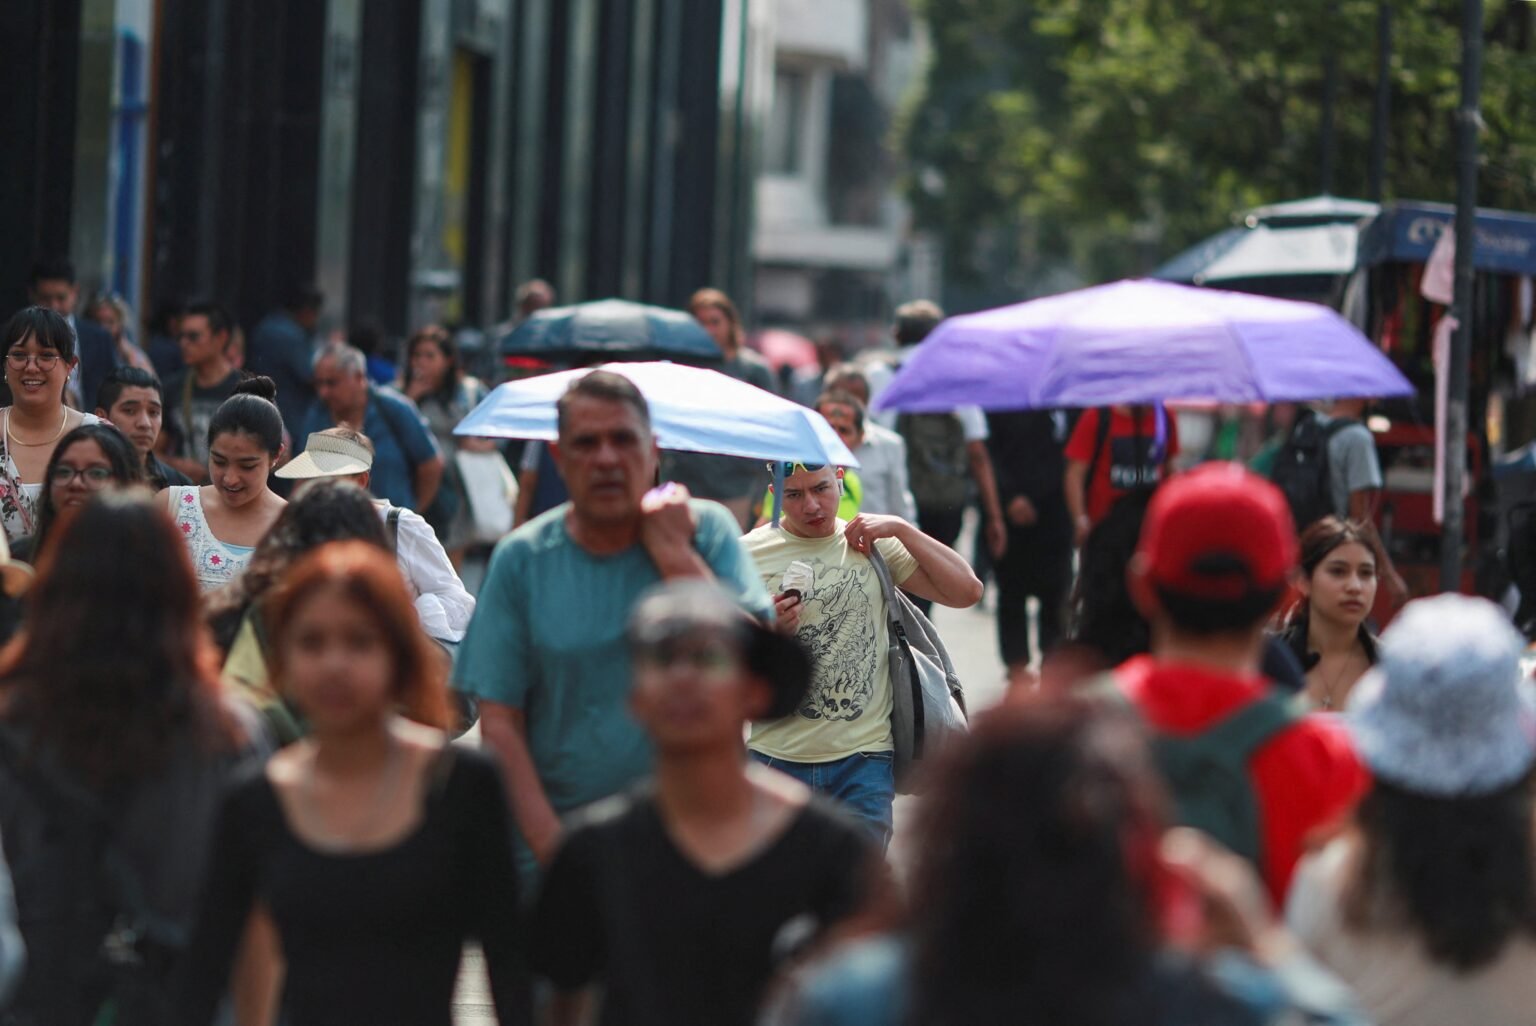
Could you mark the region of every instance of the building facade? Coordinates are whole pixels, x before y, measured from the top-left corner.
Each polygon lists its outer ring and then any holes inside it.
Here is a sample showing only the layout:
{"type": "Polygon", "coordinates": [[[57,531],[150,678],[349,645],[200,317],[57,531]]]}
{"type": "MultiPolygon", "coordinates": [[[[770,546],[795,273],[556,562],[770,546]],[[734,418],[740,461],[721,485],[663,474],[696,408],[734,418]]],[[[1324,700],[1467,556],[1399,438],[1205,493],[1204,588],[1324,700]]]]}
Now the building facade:
{"type": "Polygon", "coordinates": [[[335,327],[371,322],[396,339],[427,319],[484,328],[508,319],[517,282],[543,276],[567,302],[615,295],[676,306],[701,284],[748,290],[757,142],[771,87],[771,6],[764,0],[9,0],[0,7],[0,49],[11,88],[0,98],[0,124],[22,160],[11,186],[0,195],[0,225],[15,242],[0,255],[0,284],[9,310],[21,304],[27,267],[38,254],[71,254],[85,286],[119,291],[141,312],[195,295],[215,298],[249,326],[301,283],[317,282],[328,297],[322,323],[335,327]]]}
{"type": "Polygon", "coordinates": [[[908,211],[899,195],[893,135],[896,118],[921,68],[924,51],[923,27],[906,0],[776,0],[773,105],[764,138],[762,171],[757,186],[754,300],[758,320],[813,331],[832,329],[858,344],[882,333],[894,305],[913,297],[938,295],[940,271],[935,243],[913,232],[908,211]]]}

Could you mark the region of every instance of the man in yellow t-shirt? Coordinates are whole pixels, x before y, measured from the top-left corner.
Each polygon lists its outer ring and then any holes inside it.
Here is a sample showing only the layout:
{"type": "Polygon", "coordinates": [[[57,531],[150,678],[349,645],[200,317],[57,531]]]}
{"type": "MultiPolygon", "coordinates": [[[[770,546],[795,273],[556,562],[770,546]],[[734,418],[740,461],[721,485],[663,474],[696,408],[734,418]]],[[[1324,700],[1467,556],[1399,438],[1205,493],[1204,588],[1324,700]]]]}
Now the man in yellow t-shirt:
{"type": "Polygon", "coordinates": [[[972,606],[981,598],[982,586],[963,557],[899,517],[861,514],[846,522],[837,518],[842,483],[837,467],[785,464],[781,526],[762,526],[742,539],[774,601],[780,629],[793,634],[811,651],[815,667],[811,686],[797,710],[785,718],[754,724],[748,746],[754,757],[845,803],[884,842],[889,840],[894,792],[886,603],[868,554],[874,545],[889,565],[893,582],[912,595],[957,608],[972,606]]]}

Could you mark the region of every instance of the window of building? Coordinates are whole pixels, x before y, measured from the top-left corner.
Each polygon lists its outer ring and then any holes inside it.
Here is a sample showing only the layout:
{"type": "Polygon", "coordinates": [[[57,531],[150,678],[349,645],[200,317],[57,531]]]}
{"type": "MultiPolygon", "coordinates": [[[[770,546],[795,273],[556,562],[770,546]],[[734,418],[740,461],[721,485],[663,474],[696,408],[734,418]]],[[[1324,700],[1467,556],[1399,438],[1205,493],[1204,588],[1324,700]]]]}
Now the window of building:
{"type": "Polygon", "coordinates": [[[804,171],[803,139],[809,86],[809,75],[802,71],[780,68],[775,72],[775,93],[765,139],[764,168],[767,173],[779,175],[798,175],[804,171]]]}

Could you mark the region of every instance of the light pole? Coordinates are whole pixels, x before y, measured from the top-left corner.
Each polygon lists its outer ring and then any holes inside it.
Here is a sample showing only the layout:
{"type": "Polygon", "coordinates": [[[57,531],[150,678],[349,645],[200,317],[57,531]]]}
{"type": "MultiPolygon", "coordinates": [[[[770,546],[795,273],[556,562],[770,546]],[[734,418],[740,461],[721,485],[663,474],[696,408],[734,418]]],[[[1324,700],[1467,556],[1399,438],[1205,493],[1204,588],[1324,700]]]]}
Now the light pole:
{"type": "Polygon", "coordinates": [[[1477,190],[1483,12],[1482,0],[1463,0],[1462,96],[1456,119],[1458,180],[1455,231],[1454,297],[1451,313],[1458,322],[1451,340],[1447,374],[1447,388],[1444,517],[1441,552],[1441,591],[1457,591],[1460,587],[1465,526],[1464,501],[1468,423],[1470,352],[1474,316],[1472,306],[1474,238],[1477,190]]]}

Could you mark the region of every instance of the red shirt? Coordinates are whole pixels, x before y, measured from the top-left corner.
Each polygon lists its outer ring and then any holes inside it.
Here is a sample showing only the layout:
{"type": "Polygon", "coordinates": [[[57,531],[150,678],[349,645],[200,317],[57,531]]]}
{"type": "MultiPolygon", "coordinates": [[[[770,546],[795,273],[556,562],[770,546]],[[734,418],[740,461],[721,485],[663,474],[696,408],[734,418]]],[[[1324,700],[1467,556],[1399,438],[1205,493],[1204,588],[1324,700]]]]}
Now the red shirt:
{"type": "MultiPolygon", "coordinates": [[[[1371,781],[1342,724],[1334,715],[1312,714],[1277,733],[1255,751],[1250,762],[1260,821],[1263,877],[1277,908],[1281,907],[1294,869],[1313,833],[1342,819],[1368,790],[1371,781]]],[[[1161,733],[1190,736],[1261,696],[1271,685],[1262,677],[1239,677],[1205,667],[1157,663],[1151,656],[1137,656],[1115,670],[1116,681],[1147,722],[1161,733]]]]}
{"type": "MultiPolygon", "coordinates": [[[[1163,479],[1168,464],[1179,451],[1175,417],[1165,411],[1166,435],[1164,451],[1160,460],[1148,461],[1147,457],[1156,434],[1157,418],[1153,408],[1143,407],[1138,419],[1119,407],[1112,409],[1109,431],[1095,468],[1093,480],[1086,482],[1086,513],[1094,524],[1103,518],[1115,501],[1137,486],[1151,486],[1163,479]],[[1142,445],[1141,460],[1137,459],[1137,437],[1142,445]]],[[[1092,464],[1103,409],[1088,409],[1079,417],[1065,450],[1065,456],[1070,461],[1092,464]]]]}

